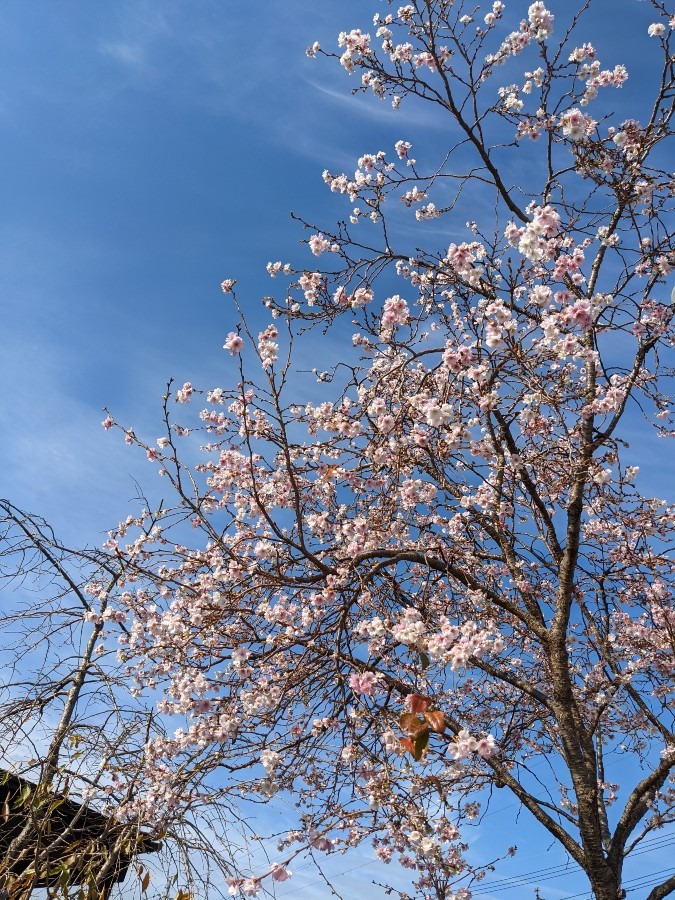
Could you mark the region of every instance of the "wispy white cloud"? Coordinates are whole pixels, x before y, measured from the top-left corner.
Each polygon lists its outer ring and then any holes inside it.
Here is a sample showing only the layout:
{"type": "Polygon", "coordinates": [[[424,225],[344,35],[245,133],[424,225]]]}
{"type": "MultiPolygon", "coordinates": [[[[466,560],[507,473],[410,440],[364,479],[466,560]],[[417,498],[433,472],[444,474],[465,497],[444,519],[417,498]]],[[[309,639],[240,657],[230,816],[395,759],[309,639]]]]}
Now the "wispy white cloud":
{"type": "Polygon", "coordinates": [[[100,51],[105,55],[110,57],[125,66],[137,72],[146,71],[149,65],[147,47],[139,43],[126,42],[122,41],[112,42],[102,41],[100,45],[100,51]]]}
{"type": "Polygon", "coordinates": [[[134,4],[124,3],[116,8],[117,15],[115,23],[111,28],[113,34],[109,37],[101,37],[98,42],[98,51],[104,56],[108,57],[117,63],[133,77],[144,77],[157,74],[154,58],[163,45],[176,39],[176,23],[172,22],[175,4],[167,3],[163,9],[148,0],[138,0],[134,4]]]}

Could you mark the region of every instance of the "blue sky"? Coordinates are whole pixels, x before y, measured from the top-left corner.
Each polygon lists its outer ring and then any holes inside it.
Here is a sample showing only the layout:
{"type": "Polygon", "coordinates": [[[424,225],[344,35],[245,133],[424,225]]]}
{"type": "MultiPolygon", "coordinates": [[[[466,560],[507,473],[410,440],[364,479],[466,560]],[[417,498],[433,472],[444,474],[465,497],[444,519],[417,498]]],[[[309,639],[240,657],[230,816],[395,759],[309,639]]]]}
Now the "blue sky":
{"type": "MultiPolygon", "coordinates": [[[[300,229],[289,221],[290,210],[330,223],[346,209],[322,185],[322,169],[352,171],[357,156],[411,136],[432,145],[443,139],[443,125],[421,107],[398,119],[386,106],[349,97],[353,82],[336,65],[305,59],[304,48],[315,40],[334,49],[339,30],[367,25],[382,3],[353,0],[236,3],[231,0],[117,0],[98,4],[71,0],[6,0],[0,7],[0,123],[3,151],[0,233],[0,305],[4,335],[0,374],[4,388],[0,407],[2,495],[50,520],[67,541],[99,543],[105,530],[133,510],[134,478],[147,486],[154,478],[144,459],[101,430],[102,407],[149,437],[160,433],[160,400],[168,377],[210,387],[235,377],[233,365],[221,346],[235,319],[218,286],[225,276],[238,278],[240,294],[252,308],[276,285],[264,274],[267,260],[308,259],[300,229]]],[[[565,859],[530,827],[524,812],[514,830],[511,800],[501,797],[477,832],[477,853],[486,858],[517,842],[523,851],[494,877],[556,865],[565,859]]],[[[600,11],[612,10],[612,21],[596,29],[601,59],[609,65],[622,61],[636,33],[644,34],[644,53],[631,55],[631,81],[620,100],[629,116],[648,60],[648,5],[629,0],[599,0],[600,11]]],[[[280,888],[278,896],[329,897],[308,869],[305,877],[280,888]]],[[[583,891],[583,880],[561,877],[541,885],[548,900],[583,891]]],[[[343,875],[346,897],[376,874],[366,868],[343,875]]],[[[663,850],[637,859],[635,875],[660,868],[663,850]]],[[[343,872],[366,861],[338,859],[332,871],[343,872]]],[[[533,886],[505,895],[532,896],[533,886]]]]}
{"type": "MultiPolygon", "coordinates": [[[[445,125],[432,110],[409,107],[404,120],[382,103],[348,95],[355,83],[335,64],[305,58],[304,48],[315,39],[334,49],[339,29],[369,25],[372,10],[386,8],[377,1],[306,2],[238,4],[214,0],[125,0],[102,4],[44,0],[7,0],[0,8],[0,125],[3,145],[0,290],[5,338],[0,370],[6,389],[0,411],[4,494],[52,519],[78,539],[86,527],[91,540],[126,511],[126,501],[135,494],[129,475],[146,476],[144,462],[98,430],[101,406],[108,405],[119,420],[142,431],[157,421],[160,397],[168,378],[216,384],[233,372],[221,341],[234,322],[218,284],[226,275],[238,278],[240,296],[256,311],[260,297],[275,287],[263,270],[267,260],[309,258],[289,211],[331,224],[347,208],[322,185],[321,170],[352,172],[356,157],[411,135],[419,146],[445,139],[445,125]]],[[[623,59],[633,31],[605,27],[594,33],[607,65],[623,59]]],[[[620,99],[630,115],[645,57],[631,53],[631,79],[620,99]]],[[[647,3],[617,2],[645,26],[651,19],[647,3]]],[[[449,239],[437,223],[428,223],[426,230],[442,247],[449,239]]]]}

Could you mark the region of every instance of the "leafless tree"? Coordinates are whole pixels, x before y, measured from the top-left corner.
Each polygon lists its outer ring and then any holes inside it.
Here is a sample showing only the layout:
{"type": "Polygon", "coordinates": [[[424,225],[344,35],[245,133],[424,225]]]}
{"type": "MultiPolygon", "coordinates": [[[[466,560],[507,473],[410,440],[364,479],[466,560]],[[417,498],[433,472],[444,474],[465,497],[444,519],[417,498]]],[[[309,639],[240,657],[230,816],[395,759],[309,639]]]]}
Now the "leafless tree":
{"type": "Polygon", "coordinates": [[[110,614],[109,597],[126,582],[121,562],[112,554],[98,549],[73,550],[61,543],[47,522],[2,499],[0,503],[0,626],[3,636],[0,656],[5,674],[0,692],[0,887],[1,897],[23,900],[38,896],[106,900],[125,882],[124,898],[155,890],[158,896],[188,898],[195,879],[213,883],[229,871],[228,855],[214,835],[227,833],[223,819],[227,812],[214,800],[206,817],[188,804],[161,824],[119,820],[114,813],[120,804],[134,795],[146,742],[163,731],[152,704],[137,699],[107,637],[125,627],[110,614]]]}

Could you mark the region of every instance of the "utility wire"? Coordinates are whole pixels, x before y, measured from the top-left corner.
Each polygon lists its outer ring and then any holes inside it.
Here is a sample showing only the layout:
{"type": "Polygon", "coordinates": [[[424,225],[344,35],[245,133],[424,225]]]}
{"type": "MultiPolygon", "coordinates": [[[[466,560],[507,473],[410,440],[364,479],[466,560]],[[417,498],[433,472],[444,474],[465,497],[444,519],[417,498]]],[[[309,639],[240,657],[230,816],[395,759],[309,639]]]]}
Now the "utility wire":
{"type": "MultiPolygon", "coordinates": [[[[556,866],[533,870],[516,875],[493,879],[481,883],[481,892],[486,888],[498,888],[502,891],[511,890],[541,881],[548,880],[554,877],[563,877],[568,875],[579,874],[581,870],[576,864],[570,861],[556,866]],[[533,876],[537,876],[532,881],[533,876]]],[[[641,854],[655,851],[675,843],[673,836],[659,835],[645,841],[640,849],[630,854],[630,859],[641,854]]],[[[484,894],[474,894],[477,900],[484,894]]]]}
{"type": "MultiPolygon", "coordinates": [[[[653,873],[648,876],[640,876],[624,883],[623,888],[629,893],[641,888],[654,886],[660,883],[662,876],[672,873],[673,867],[671,866],[653,873]]],[[[574,895],[570,895],[564,900],[593,900],[593,895],[586,892],[582,892],[574,895]]]]}
{"type": "MultiPolygon", "coordinates": [[[[533,870],[508,877],[494,879],[480,883],[481,893],[472,892],[474,899],[487,898],[489,894],[484,893],[484,889],[497,889],[502,893],[509,890],[535,885],[542,881],[573,875],[581,875],[581,870],[576,864],[569,862],[550,867],[533,870]]],[[[636,856],[657,851],[665,847],[675,844],[675,836],[670,835],[657,835],[643,842],[640,849],[630,854],[630,859],[636,856]]],[[[624,883],[623,887],[629,893],[641,888],[654,886],[659,883],[663,874],[671,872],[671,867],[646,876],[637,876],[624,883]]],[[[295,888],[276,894],[279,898],[293,895],[316,885],[325,883],[323,879],[318,879],[300,887],[295,888]]],[[[354,871],[375,864],[377,860],[370,860],[331,875],[332,878],[339,878],[354,871]]],[[[585,891],[580,893],[566,896],[565,900],[593,900],[592,895],[585,891]]],[[[295,872],[312,865],[310,861],[293,868],[295,872]]]]}

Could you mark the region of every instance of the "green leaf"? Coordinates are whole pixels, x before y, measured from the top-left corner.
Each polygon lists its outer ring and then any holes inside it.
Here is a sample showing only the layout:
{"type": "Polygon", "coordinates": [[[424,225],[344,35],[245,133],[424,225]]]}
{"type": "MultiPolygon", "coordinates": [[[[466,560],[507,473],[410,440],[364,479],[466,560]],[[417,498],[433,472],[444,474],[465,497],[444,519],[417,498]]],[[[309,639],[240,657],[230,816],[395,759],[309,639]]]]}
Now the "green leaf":
{"type": "Polygon", "coordinates": [[[411,713],[403,713],[400,719],[401,727],[407,731],[408,735],[413,737],[419,733],[423,729],[427,727],[423,721],[415,715],[411,713]]]}
{"type": "Polygon", "coordinates": [[[18,796],[13,803],[13,807],[16,808],[23,806],[27,799],[31,796],[32,790],[32,786],[26,783],[23,786],[18,796]]]}
{"type": "Polygon", "coordinates": [[[428,746],[429,740],[429,730],[427,729],[419,733],[415,740],[414,745],[413,756],[416,761],[420,761],[428,746]]]}

